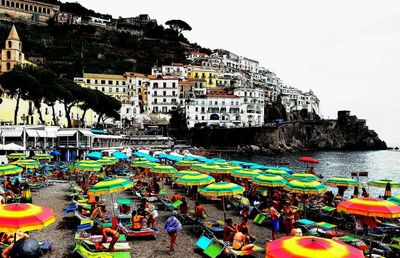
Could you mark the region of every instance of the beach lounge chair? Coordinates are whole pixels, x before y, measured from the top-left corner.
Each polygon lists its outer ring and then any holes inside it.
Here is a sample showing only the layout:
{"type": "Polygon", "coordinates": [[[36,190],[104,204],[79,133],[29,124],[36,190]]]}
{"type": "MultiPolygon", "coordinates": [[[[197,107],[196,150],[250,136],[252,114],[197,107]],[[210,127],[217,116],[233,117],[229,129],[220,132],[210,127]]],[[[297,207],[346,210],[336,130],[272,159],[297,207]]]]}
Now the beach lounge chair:
{"type": "Polygon", "coordinates": [[[200,248],[201,250],[205,251],[209,246],[212,242],[212,238],[209,237],[204,234],[203,233],[196,243],[196,246],[200,248]]]}
{"type": "MultiPolygon", "coordinates": [[[[77,241],[84,240],[88,240],[94,243],[98,243],[101,242],[102,238],[102,235],[92,235],[88,234],[86,235],[78,232],[76,233],[75,234],[75,240],[79,240],[77,241]]],[[[125,235],[124,234],[120,234],[120,236],[117,242],[126,242],[127,240],[125,235]]],[[[108,240],[110,240],[109,238],[108,240]]]]}
{"type": "Polygon", "coordinates": [[[213,238],[211,242],[208,246],[204,251],[203,253],[209,257],[211,258],[215,258],[219,256],[221,254],[225,247],[223,244],[213,238]]]}
{"type": "Polygon", "coordinates": [[[318,226],[317,232],[319,236],[327,238],[337,237],[341,237],[345,235],[344,232],[338,231],[337,226],[337,225],[332,224],[325,222],[319,222],[315,224],[318,226]]]}
{"type": "Polygon", "coordinates": [[[300,228],[303,236],[318,236],[318,235],[317,231],[318,227],[314,221],[306,219],[301,219],[295,222],[295,228],[300,228]]]}
{"type": "Polygon", "coordinates": [[[236,250],[231,246],[225,246],[225,249],[226,247],[228,253],[232,255],[234,257],[238,257],[247,256],[245,257],[252,256],[257,256],[262,255],[262,254],[265,250],[264,248],[254,245],[252,249],[244,250],[236,250]]]}
{"type": "Polygon", "coordinates": [[[128,228],[122,224],[120,223],[117,230],[124,234],[128,237],[135,238],[142,238],[151,237],[155,238],[156,236],[159,232],[158,230],[154,228],[142,229],[139,231],[135,231],[128,228]]]}
{"type": "Polygon", "coordinates": [[[75,205],[71,205],[63,209],[63,213],[66,214],[70,212],[74,212],[77,208],[77,205],[73,204],[75,205]]]}
{"type": "MultiPolygon", "coordinates": [[[[124,249],[128,251],[118,251],[120,247],[119,243],[116,244],[115,247],[117,251],[115,252],[108,252],[107,249],[96,249],[96,248],[95,244],[89,242],[89,243],[85,241],[78,241],[73,252],[79,255],[84,258],[131,258],[130,252],[129,252],[125,245],[124,249]]],[[[106,247],[106,243],[102,246],[106,247]]]]}

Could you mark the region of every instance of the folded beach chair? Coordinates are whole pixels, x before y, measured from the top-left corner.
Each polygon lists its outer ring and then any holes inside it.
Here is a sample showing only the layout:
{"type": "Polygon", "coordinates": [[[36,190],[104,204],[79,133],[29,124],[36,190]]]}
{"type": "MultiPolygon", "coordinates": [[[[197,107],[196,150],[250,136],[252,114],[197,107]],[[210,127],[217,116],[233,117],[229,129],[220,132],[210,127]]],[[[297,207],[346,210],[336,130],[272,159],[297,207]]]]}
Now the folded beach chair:
{"type": "Polygon", "coordinates": [[[203,253],[209,257],[211,258],[215,258],[219,256],[221,254],[225,247],[226,246],[213,238],[212,241],[209,246],[205,249],[203,253]]]}
{"type": "MultiPolygon", "coordinates": [[[[108,250],[102,249],[96,249],[96,245],[91,243],[88,243],[84,241],[79,241],[76,245],[74,250],[72,251],[78,254],[82,257],[87,258],[131,258],[130,252],[128,251],[124,251],[108,252],[108,250]]],[[[117,243],[115,247],[118,251],[117,247],[117,243]]]]}
{"type": "Polygon", "coordinates": [[[154,228],[142,229],[140,231],[136,231],[132,230],[121,224],[120,225],[119,223],[118,230],[124,234],[129,237],[137,238],[146,237],[156,237],[154,236],[160,232],[158,230],[154,228]]]}

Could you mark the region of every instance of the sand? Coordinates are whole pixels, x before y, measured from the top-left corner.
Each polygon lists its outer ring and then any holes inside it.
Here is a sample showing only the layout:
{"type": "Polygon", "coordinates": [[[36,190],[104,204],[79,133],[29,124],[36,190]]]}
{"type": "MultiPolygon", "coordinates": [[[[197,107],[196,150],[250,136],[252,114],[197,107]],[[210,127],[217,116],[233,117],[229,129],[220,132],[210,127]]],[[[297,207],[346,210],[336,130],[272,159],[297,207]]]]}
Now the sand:
{"type": "MultiPolygon", "coordinates": [[[[37,192],[32,193],[34,204],[45,206],[52,208],[57,217],[56,222],[45,229],[31,233],[31,235],[37,239],[48,240],[54,243],[55,248],[48,257],[74,257],[72,253],[75,244],[74,235],[78,221],[71,213],[64,215],[62,210],[72,203],[69,199],[68,183],[58,183],[42,189],[37,192]]],[[[157,227],[160,232],[157,236],[156,240],[134,240],[130,242],[132,257],[171,257],[168,255],[169,247],[169,236],[163,229],[166,220],[173,212],[159,209],[159,215],[157,227]]],[[[176,250],[172,257],[203,257],[201,253],[196,250],[195,244],[200,235],[193,232],[193,226],[188,225],[184,225],[182,231],[178,233],[175,250],[176,250]]],[[[251,234],[257,238],[256,245],[265,246],[265,241],[271,238],[271,232],[270,228],[258,226],[250,222],[250,228],[251,234]]],[[[223,220],[223,213],[220,207],[215,204],[204,204],[205,209],[208,211],[211,220],[223,220]]],[[[236,223],[240,223],[241,218],[232,211],[227,211],[227,216],[233,219],[236,223]]],[[[194,209],[194,204],[191,200],[189,203],[189,209],[194,209]]],[[[167,185],[169,196],[173,195],[173,191],[167,185]]],[[[133,200],[133,207],[136,207],[137,200],[133,200]]],[[[119,196],[127,197],[127,193],[123,193],[119,196]]],[[[154,204],[160,207],[160,202],[154,204]]]]}

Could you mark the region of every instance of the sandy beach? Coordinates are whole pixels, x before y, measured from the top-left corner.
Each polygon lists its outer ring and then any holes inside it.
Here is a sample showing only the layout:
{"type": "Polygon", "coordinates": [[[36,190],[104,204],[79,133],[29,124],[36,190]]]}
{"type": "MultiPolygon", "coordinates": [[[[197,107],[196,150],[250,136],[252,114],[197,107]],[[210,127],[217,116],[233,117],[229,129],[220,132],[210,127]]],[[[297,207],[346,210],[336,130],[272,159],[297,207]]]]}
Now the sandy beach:
{"type": "MultiPolygon", "coordinates": [[[[37,192],[32,193],[34,204],[46,206],[52,208],[57,218],[55,223],[42,230],[30,233],[35,239],[48,240],[54,243],[55,249],[51,252],[49,257],[75,257],[72,253],[75,244],[74,235],[78,221],[71,213],[64,215],[62,210],[72,203],[69,199],[68,183],[59,183],[42,189],[37,192]]],[[[160,232],[157,236],[156,240],[134,240],[130,241],[131,251],[132,257],[141,257],[145,258],[152,257],[169,257],[168,253],[169,243],[169,235],[162,229],[167,218],[171,215],[171,211],[164,211],[161,207],[159,202],[153,203],[158,207],[159,215],[157,227],[160,232]]],[[[195,244],[200,235],[192,231],[192,226],[188,225],[184,225],[182,231],[178,234],[174,257],[202,257],[201,253],[196,251],[195,244]]],[[[250,226],[251,234],[257,238],[256,245],[265,246],[265,240],[271,238],[271,229],[255,225],[250,221],[250,226]]],[[[209,220],[223,220],[223,215],[222,209],[216,204],[205,204],[203,205],[210,215],[209,220]]],[[[237,224],[242,219],[232,211],[227,211],[227,217],[233,219],[237,224]]],[[[170,196],[175,192],[167,185],[168,195],[170,196]]],[[[194,204],[191,200],[189,203],[189,209],[194,209],[194,204]]],[[[132,207],[136,207],[137,199],[133,199],[132,207]]],[[[128,197],[127,193],[121,193],[120,196],[128,197]]]]}

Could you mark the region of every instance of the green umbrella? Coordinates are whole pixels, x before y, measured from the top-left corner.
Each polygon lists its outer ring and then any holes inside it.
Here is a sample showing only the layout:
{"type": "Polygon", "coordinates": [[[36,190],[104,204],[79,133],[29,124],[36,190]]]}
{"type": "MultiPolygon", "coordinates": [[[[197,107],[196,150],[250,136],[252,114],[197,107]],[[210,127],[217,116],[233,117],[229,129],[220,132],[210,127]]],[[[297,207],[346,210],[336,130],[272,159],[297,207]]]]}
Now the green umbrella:
{"type": "Polygon", "coordinates": [[[98,163],[103,166],[112,165],[113,165],[117,162],[119,161],[117,160],[104,158],[102,159],[97,160],[97,164],[98,163]]]}
{"type": "Polygon", "coordinates": [[[191,166],[195,164],[199,164],[199,162],[198,161],[186,160],[181,160],[177,162],[176,161],[175,165],[180,166],[191,166]]]}
{"type": "Polygon", "coordinates": [[[381,188],[386,188],[388,182],[389,183],[390,183],[391,188],[400,188],[400,182],[395,181],[391,180],[381,179],[383,180],[377,180],[369,181],[367,184],[370,186],[381,188]]]}
{"type": "Polygon", "coordinates": [[[26,157],[28,156],[23,153],[12,153],[8,155],[7,154],[7,158],[12,159],[21,159],[28,158],[26,157]]]}
{"type": "Polygon", "coordinates": [[[334,177],[335,178],[330,178],[324,182],[325,185],[334,186],[352,187],[356,187],[354,186],[360,187],[361,185],[362,184],[358,181],[354,179],[350,178],[334,177]]]}
{"type": "Polygon", "coordinates": [[[136,161],[131,163],[131,167],[132,167],[149,168],[156,165],[158,165],[160,164],[148,161],[136,161]]]}
{"type": "Polygon", "coordinates": [[[20,166],[9,164],[5,164],[7,165],[0,165],[0,176],[13,175],[23,172],[23,170],[20,166]]]}
{"type": "Polygon", "coordinates": [[[279,175],[283,177],[288,177],[290,176],[289,173],[283,170],[275,169],[269,169],[265,171],[268,174],[272,174],[279,175]]]}
{"type": "Polygon", "coordinates": [[[150,167],[150,171],[151,173],[160,174],[172,174],[177,172],[177,169],[171,166],[165,165],[158,165],[150,167]]]}
{"type": "Polygon", "coordinates": [[[196,171],[202,173],[210,173],[216,169],[220,168],[220,166],[215,165],[199,164],[193,164],[191,168],[196,171]]]}
{"type": "Polygon", "coordinates": [[[252,179],[254,176],[261,175],[259,174],[263,172],[260,170],[254,170],[243,169],[239,170],[235,170],[232,172],[232,176],[234,177],[248,179],[252,179]]]}
{"type": "Polygon", "coordinates": [[[32,158],[36,160],[49,160],[53,158],[54,157],[48,154],[37,154],[32,157],[32,158]]]}
{"type": "Polygon", "coordinates": [[[398,196],[391,197],[387,199],[389,201],[394,203],[398,205],[400,205],[400,195],[396,195],[398,196]]]}
{"type": "Polygon", "coordinates": [[[287,180],[282,177],[278,175],[270,174],[261,174],[263,175],[258,175],[253,178],[252,183],[255,185],[267,187],[281,187],[285,186],[288,182],[287,180]]]}
{"type": "Polygon", "coordinates": [[[177,179],[176,183],[179,185],[190,186],[203,186],[208,185],[216,181],[215,180],[212,176],[211,176],[204,174],[197,173],[199,174],[197,175],[187,175],[180,177],[182,178],[177,179]]]}
{"type": "Polygon", "coordinates": [[[206,196],[213,197],[222,197],[223,206],[224,218],[224,222],[226,218],[224,199],[225,196],[231,196],[241,194],[245,191],[245,188],[239,185],[233,183],[225,182],[218,182],[209,185],[199,190],[199,193],[206,196]]]}
{"type": "Polygon", "coordinates": [[[132,164],[133,162],[144,161],[149,161],[145,158],[136,158],[132,160],[132,164]]]}
{"type": "Polygon", "coordinates": [[[133,187],[133,182],[128,179],[120,178],[112,178],[110,179],[106,179],[97,183],[91,187],[88,191],[90,193],[95,196],[97,195],[112,194],[110,193],[120,192],[124,191],[132,187],[133,187]]]}
{"type": "Polygon", "coordinates": [[[325,185],[317,181],[306,179],[300,179],[302,180],[297,180],[289,181],[284,188],[286,190],[290,192],[304,194],[319,194],[323,193],[327,191],[327,189],[325,185]]]}
{"type": "Polygon", "coordinates": [[[75,166],[75,169],[81,171],[87,171],[98,172],[102,169],[102,165],[95,161],[91,160],[81,160],[83,161],[78,161],[75,166]]]}
{"type": "Polygon", "coordinates": [[[186,175],[200,175],[201,173],[191,170],[183,170],[179,171],[175,173],[174,172],[174,177],[179,178],[186,175]]]}
{"type": "Polygon", "coordinates": [[[210,172],[209,170],[209,173],[214,174],[230,174],[235,170],[228,167],[215,167],[217,168],[213,168],[210,172]]]}
{"type": "Polygon", "coordinates": [[[37,160],[25,159],[21,160],[19,160],[12,163],[12,164],[17,165],[24,168],[29,169],[35,169],[39,168],[40,164],[37,160]]]}
{"type": "Polygon", "coordinates": [[[285,178],[288,180],[298,180],[307,179],[316,181],[320,181],[321,179],[318,177],[312,174],[304,173],[295,173],[285,178]]]}

